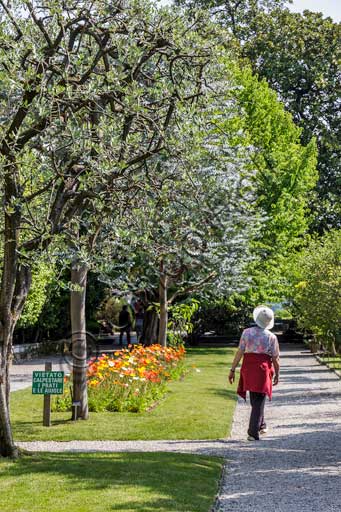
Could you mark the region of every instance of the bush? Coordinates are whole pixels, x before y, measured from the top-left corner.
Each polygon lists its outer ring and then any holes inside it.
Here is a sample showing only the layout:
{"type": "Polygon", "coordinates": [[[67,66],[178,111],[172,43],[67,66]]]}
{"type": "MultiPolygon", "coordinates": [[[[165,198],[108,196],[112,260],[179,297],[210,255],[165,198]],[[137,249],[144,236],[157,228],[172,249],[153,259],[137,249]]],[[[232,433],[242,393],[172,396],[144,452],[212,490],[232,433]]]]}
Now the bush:
{"type": "MultiPolygon", "coordinates": [[[[89,410],[94,412],[111,411],[124,412],[122,411],[139,412],[148,409],[151,405],[164,396],[167,389],[167,382],[178,378],[184,374],[184,361],[185,350],[181,348],[175,349],[163,347],[159,345],[152,345],[148,347],[137,346],[131,351],[125,349],[115,352],[113,358],[105,354],[90,364],[88,372],[88,390],[89,410]]],[[[71,387],[62,396],[55,399],[52,408],[57,411],[71,410],[71,387]]]]}
{"type": "Polygon", "coordinates": [[[275,311],[275,315],[276,319],[281,320],[292,320],[293,317],[291,311],[288,309],[284,309],[277,309],[279,310],[275,311]]]}
{"type": "Polygon", "coordinates": [[[193,315],[199,310],[199,301],[192,299],[189,301],[169,306],[169,316],[167,338],[168,346],[176,348],[184,345],[184,339],[193,332],[193,325],[192,321],[193,315]]]}
{"type": "Polygon", "coordinates": [[[206,332],[213,332],[217,335],[226,335],[230,334],[239,335],[244,327],[249,323],[252,311],[252,306],[244,303],[236,298],[228,300],[224,300],[202,303],[193,317],[194,332],[193,337],[194,338],[203,334],[206,332]]]}
{"type": "Polygon", "coordinates": [[[298,320],[298,324],[301,329],[311,332],[317,344],[322,344],[325,349],[333,353],[336,351],[338,337],[341,329],[341,230],[328,232],[320,238],[312,239],[307,246],[296,258],[292,263],[292,280],[295,285],[292,289],[295,316],[298,320]]]}

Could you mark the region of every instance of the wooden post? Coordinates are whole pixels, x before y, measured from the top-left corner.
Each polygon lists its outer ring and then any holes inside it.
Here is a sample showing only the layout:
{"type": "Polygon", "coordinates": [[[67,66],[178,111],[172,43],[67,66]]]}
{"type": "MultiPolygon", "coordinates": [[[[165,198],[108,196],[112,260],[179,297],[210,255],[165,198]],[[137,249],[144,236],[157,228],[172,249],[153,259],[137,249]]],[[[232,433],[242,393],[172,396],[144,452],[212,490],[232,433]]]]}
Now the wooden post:
{"type": "Polygon", "coordinates": [[[168,278],[167,274],[165,272],[164,263],[162,260],[160,263],[159,292],[160,315],[159,328],[158,343],[162,346],[167,347],[167,335],[168,313],[168,302],[167,298],[168,278]]]}
{"type": "MultiPolygon", "coordinates": [[[[72,339],[73,371],[73,402],[81,402],[77,410],[77,416],[85,421],[89,417],[88,406],[87,379],[87,350],[85,306],[86,302],[86,292],[87,274],[88,270],[86,265],[74,262],[71,269],[71,282],[74,287],[71,291],[70,301],[71,317],[72,339]]],[[[76,413],[75,408],[73,408],[73,420],[76,413]]]]}
{"type": "MultiPolygon", "coordinates": [[[[51,396],[49,393],[48,395],[44,395],[44,399],[43,418],[43,426],[51,427],[51,396]]],[[[45,365],[45,371],[52,371],[52,363],[50,362],[46,362],[45,365]]]]}

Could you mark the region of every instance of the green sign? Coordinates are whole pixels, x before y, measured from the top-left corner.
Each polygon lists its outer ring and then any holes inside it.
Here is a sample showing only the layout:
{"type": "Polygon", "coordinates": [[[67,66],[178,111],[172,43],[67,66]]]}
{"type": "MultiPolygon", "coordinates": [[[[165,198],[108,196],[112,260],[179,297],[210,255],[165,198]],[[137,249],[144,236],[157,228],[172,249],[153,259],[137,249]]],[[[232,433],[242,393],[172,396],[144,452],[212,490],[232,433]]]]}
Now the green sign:
{"type": "Polygon", "coordinates": [[[63,394],[64,388],[64,372],[60,371],[33,371],[32,388],[32,394],[41,394],[45,395],[54,394],[63,394]]]}

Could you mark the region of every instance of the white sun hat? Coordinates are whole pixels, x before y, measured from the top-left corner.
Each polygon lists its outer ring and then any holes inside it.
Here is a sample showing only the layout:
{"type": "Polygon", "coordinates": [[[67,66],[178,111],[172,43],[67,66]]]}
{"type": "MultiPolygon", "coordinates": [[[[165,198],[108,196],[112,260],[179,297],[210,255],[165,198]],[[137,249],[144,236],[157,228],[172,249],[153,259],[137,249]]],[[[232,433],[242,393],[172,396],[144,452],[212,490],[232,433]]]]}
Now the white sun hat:
{"type": "Polygon", "coordinates": [[[274,314],[272,310],[268,307],[266,306],[258,306],[254,309],[253,314],[253,318],[255,322],[260,328],[265,329],[272,329],[274,325],[274,314]]]}

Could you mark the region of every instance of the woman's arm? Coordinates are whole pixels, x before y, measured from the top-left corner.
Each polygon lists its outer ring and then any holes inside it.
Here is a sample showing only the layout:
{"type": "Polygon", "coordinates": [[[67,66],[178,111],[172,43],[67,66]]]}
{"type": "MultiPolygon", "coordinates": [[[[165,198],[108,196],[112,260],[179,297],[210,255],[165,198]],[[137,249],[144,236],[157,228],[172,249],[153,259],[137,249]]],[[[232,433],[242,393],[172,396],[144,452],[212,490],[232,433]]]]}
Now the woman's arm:
{"type": "Polygon", "coordinates": [[[238,349],[233,360],[231,368],[228,379],[231,385],[234,382],[235,378],[235,370],[243,356],[243,352],[239,347],[238,349]]]}
{"type": "Polygon", "coordinates": [[[273,384],[274,386],[278,384],[279,381],[280,365],[279,357],[275,357],[274,359],[273,357],[273,365],[275,370],[275,374],[273,384]]]}

